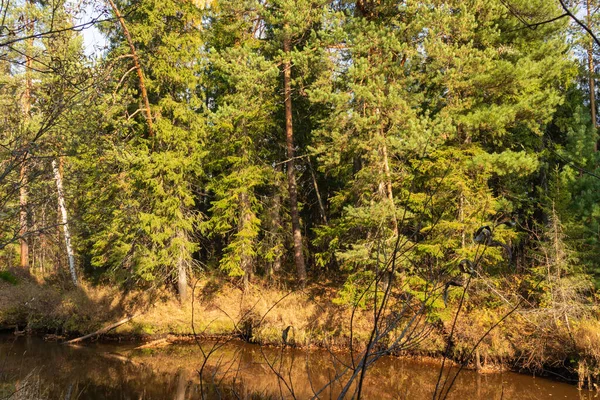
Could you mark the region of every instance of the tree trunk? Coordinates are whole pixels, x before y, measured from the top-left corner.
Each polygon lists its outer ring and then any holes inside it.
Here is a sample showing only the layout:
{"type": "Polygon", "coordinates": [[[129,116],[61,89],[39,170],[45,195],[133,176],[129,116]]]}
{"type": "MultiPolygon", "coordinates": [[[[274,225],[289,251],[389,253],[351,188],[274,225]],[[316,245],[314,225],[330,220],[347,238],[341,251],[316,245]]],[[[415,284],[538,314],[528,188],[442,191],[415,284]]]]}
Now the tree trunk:
{"type": "MultiPolygon", "coordinates": [[[[28,204],[28,151],[25,151],[23,159],[20,168],[20,187],[19,194],[20,216],[20,228],[19,232],[20,240],[20,266],[25,269],[29,269],[29,245],[27,235],[29,231],[28,204]]],[[[23,109],[25,125],[28,125],[31,115],[31,101],[32,85],[31,70],[33,61],[31,54],[33,47],[33,38],[27,41],[25,56],[25,91],[23,97],[23,109]]],[[[28,33],[31,37],[34,31],[34,21],[32,17],[27,16],[28,21],[27,26],[28,33]]],[[[32,6],[31,0],[27,0],[27,6],[32,6]]]]}
{"type": "Polygon", "coordinates": [[[188,286],[187,279],[187,273],[185,263],[179,260],[178,265],[178,288],[179,300],[182,305],[187,299],[187,290],[188,286]]]}
{"type": "Polygon", "coordinates": [[[141,66],[133,41],[124,19],[113,0],[108,0],[108,1],[120,24],[131,52],[131,56],[133,59],[136,72],[138,76],[138,81],[143,103],[144,103],[144,111],[148,127],[148,133],[151,138],[154,134],[152,116],[147,91],[141,66]]]}
{"type": "Polygon", "coordinates": [[[187,378],[185,368],[184,370],[183,368],[178,371],[177,376],[177,382],[174,400],[184,400],[186,399],[186,395],[188,383],[188,379],[187,378]]]}
{"type": "MultiPolygon", "coordinates": [[[[247,248],[247,243],[243,242],[240,259],[240,268],[244,271],[243,280],[243,286],[244,290],[248,289],[250,279],[253,271],[252,262],[251,249],[247,248]]],[[[247,193],[243,192],[239,196],[240,206],[241,212],[238,229],[238,233],[245,230],[247,225],[251,223],[253,217],[247,193]]]]}
{"type": "Polygon", "coordinates": [[[310,158],[308,158],[308,162],[313,182],[314,189],[317,197],[319,208],[324,224],[327,225],[328,223],[325,207],[321,196],[318,184],[314,170],[310,161],[310,158]]]}
{"type": "Polygon", "coordinates": [[[71,344],[80,342],[95,336],[99,336],[108,332],[128,322],[141,314],[136,314],[125,318],[117,322],[100,329],[92,333],[64,342],[66,344],[71,344]]]}
{"type": "MultiPolygon", "coordinates": [[[[46,261],[45,263],[47,248],[48,248],[47,239],[45,233],[40,234],[40,248],[39,261],[42,274],[46,272],[46,261]]],[[[46,217],[46,208],[45,204],[42,208],[41,219],[41,226],[43,227],[47,226],[46,217]]]]}
{"type": "Polygon", "coordinates": [[[20,265],[22,269],[29,269],[29,247],[27,238],[28,228],[28,191],[27,184],[28,186],[27,173],[26,160],[23,159],[20,170],[20,194],[19,198],[20,208],[20,228],[19,232],[20,240],[20,265]]]}
{"type": "MultiPolygon", "coordinates": [[[[386,193],[393,213],[392,218],[394,235],[397,236],[398,234],[398,223],[396,215],[396,210],[393,193],[392,186],[391,174],[389,164],[387,148],[387,145],[384,143],[382,148],[383,164],[386,182],[385,183],[386,193]]],[[[385,140],[385,135],[383,135],[382,139],[385,140]]]]}
{"type": "Polygon", "coordinates": [[[297,200],[297,186],[295,172],[294,153],[294,143],[292,117],[291,76],[291,61],[290,57],[291,45],[291,40],[288,32],[289,28],[287,24],[284,28],[285,36],[283,42],[285,57],[283,64],[283,70],[285,106],[285,123],[287,154],[287,171],[291,218],[294,249],[294,258],[300,286],[304,286],[306,279],[306,270],[303,250],[302,237],[297,200]]]}
{"type": "MultiPolygon", "coordinates": [[[[596,113],[595,90],[595,80],[594,78],[595,72],[593,56],[593,50],[594,42],[593,38],[590,38],[589,46],[587,51],[588,55],[588,64],[590,99],[590,106],[592,123],[594,128],[595,133],[597,125],[596,120],[596,113]]],[[[586,4],[587,12],[587,24],[591,29],[591,19],[590,0],[587,0],[586,4]]],[[[598,144],[596,140],[595,145],[595,151],[598,151],[598,144]]]]}
{"type": "Polygon", "coordinates": [[[186,241],[185,233],[181,229],[177,233],[177,237],[180,241],[179,246],[180,246],[178,259],[177,264],[177,289],[178,291],[180,304],[184,304],[187,299],[188,291],[188,281],[187,277],[188,273],[187,269],[188,265],[188,257],[187,250],[184,245],[186,241]]]}
{"type": "Polygon", "coordinates": [[[71,244],[71,240],[68,222],[68,217],[65,200],[61,173],[57,161],[53,159],[52,164],[58,195],[58,203],[62,220],[66,248],[70,273],[74,285],[78,287],[77,273],[76,275],[74,253],[71,244]]]}

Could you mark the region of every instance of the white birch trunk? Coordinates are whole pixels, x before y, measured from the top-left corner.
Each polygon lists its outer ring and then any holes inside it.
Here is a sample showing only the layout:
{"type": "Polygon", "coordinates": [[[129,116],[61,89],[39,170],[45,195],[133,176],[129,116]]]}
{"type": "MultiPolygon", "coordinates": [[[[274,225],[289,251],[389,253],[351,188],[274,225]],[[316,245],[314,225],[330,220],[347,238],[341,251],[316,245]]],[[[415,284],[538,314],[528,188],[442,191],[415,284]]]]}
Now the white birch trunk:
{"type": "Polygon", "coordinates": [[[182,229],[177,231],[177,238],[181,241],[179,244],[179,255],[177,263],[178,271],[178,288],[180,304],[184,304],[187,299],[188,291],[187,271],[188,269],[189,254],[187,250],[183,244],[187,241],[186,234],[182,229]]]}
{"type": "Polygon", "coordinates": [[[77,275],[76,275],[74,254],[72,249],[69,229],[68,224],[68,219],[61,174],[56,160],[52,160],[52,165],[58,193],[58,203],[61,214],[65,240],[70,272],[74,285],[78,287],[77,275]]]}

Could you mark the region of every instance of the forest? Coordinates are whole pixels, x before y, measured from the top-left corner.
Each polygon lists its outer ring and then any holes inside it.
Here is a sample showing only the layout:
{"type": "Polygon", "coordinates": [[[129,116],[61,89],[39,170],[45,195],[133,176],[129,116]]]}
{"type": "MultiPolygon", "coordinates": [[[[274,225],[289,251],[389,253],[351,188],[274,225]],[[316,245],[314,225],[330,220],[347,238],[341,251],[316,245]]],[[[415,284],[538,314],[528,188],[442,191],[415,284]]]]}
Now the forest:
{"type": "Polygon", "coordinates": [[[156,338],[161,335],[223,337],[232,335],[254,343],[275,344],[289,345],[344,348],[361,360],[349,383],[361,386],[367,366],[387,354],[431,357],[478,370],[502,368],[554,376],[596,391],[600,382],[600,165],[596,82],[600,69],[600,1],[594,0],[184,0],[0,0],[0,328],[4,331],[53,336],[61,340],[84,335],[126,317],[127,321],[111,333],[119,337],[156,338]]]}

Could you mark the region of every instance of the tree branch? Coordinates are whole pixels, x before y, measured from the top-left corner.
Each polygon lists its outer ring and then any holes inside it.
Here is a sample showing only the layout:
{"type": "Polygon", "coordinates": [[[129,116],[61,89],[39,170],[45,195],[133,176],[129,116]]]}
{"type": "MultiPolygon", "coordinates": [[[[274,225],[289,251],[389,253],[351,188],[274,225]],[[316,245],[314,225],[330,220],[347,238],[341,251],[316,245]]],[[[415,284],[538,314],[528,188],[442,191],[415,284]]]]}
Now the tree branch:
{"type": "Polygon", "coordinates": [[[600,41],[597,37],[591,30],[591,29],[577,18],[568,8],[564,1],[565,0],[559,0],[561,6],[567,15],[581,27],[589,34],[598,46],[600,46],[600,41]]]}
{"type": "Polygon", "coordinates": [[[144,104],[146,121],[148,126],[148,132],[150,137],[154,136],[154,132],[151,111],[144,78],[138,56],[131,36],[124,19],[113,0],[108,0],[108,1],[120,24],[123,30],[123,32],[128,43],[134,63],[135,68],[138,76],[139,86],[144,104]]]}

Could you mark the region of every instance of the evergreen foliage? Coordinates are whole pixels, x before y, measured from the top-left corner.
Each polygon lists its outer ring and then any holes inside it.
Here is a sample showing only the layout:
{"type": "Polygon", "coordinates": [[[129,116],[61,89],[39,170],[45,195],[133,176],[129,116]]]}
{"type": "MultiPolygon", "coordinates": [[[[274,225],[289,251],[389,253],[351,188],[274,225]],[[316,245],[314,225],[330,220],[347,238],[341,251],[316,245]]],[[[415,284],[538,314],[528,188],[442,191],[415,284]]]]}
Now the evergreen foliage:
{"type": "MultiPolygon", "coordinates": [[[[17,262],[20,224],[19,184],[24,182],[31,195],[27,211],[34,265],[49,265],[65,256],[58,240],[50,243],[51,231],[58,235],[55,194],[49,159],[61,158],[78,262],[88,276],[141,285],[179,282],[180,293],[187,285],[187,276],[204,268],[251,284],[254,275],[303,281],[298,257],[306,259],[308,278],[333,277],[344,289],[339,301],[352,301],[399,241],[405,246],[399,276],[417,296],[425,267],[456,272],[461,260],[479,258],[481,243],[474,234],[483,225],[493,231],[479,265],[491,277],[536,273],[535,253],[546,244],[555,220],[564,228],[561,241],[576,254],[567,261],[577,273],[600,274],[596,255],[600,251],[596,130],[590,116],[592,82],[585,58],[587,40],[561,19],[528,30],[515,13],[537,22],[562,12],[554,2],[515,0],[510,10],[502,2],[441,0],[412,3],[314,0],[232,1],[118,0],[106,12],[124,17],[99,25],[110,46],[94,60],[84,58],[81,34],[68,30],[31,40],[27,34],[71,25],[70,7],[30,1],[11,3],[5,22],[21,38],[6,48],[1,63],[2,154],[8,167],[0,177],[2,194],[2,257],[9,266],[17,262]],[[35,83],[28,104],[21,102],[27,81],[35,83]],[[28,163],[25,178],[18,173],[23,159],[28,163]]],[[[596,14],[588,20],[594,28],[596,14]]]]}

